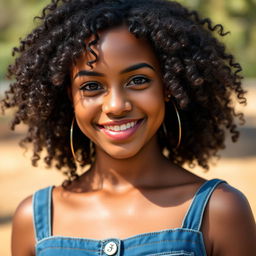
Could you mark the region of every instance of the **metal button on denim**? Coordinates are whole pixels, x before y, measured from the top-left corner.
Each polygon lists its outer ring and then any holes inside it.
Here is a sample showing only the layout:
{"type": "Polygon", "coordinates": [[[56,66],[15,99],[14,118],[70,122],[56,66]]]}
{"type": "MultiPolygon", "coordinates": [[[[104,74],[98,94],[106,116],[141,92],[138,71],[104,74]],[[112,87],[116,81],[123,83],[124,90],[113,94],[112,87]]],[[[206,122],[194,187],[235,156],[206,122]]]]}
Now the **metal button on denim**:
{"type": "Polygon", "coordinates": [[[114,255],[117,251],[117,244],[115,242],[111,241],[112,242],[107,243],[104,248],[104,252],[108,255],[114,255]]]}

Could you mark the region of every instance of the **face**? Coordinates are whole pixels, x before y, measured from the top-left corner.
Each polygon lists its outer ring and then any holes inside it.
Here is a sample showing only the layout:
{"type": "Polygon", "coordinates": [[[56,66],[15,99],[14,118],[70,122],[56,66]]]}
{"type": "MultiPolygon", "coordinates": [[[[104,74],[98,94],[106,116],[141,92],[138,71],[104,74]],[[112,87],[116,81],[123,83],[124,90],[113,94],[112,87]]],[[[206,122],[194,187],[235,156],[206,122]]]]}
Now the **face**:
{"type": "MultiPolygon", "coordinates": [[[[149,143],[155,140],[157,131],[163,121],[165,105],[164,102],[164,93],[158,61],[152,49],[148,43],[142,39],[138,39],[128,31],[126,27],[119,27],[99,33],[100,39],[97,45],[93,49],[99,58],[91,67],[87,65],[88,61],[96,59],[93,55],[87,52],[79,59],[71,70],[71,78],[72,82],[71,91],[76,120],[79,127],[84,134],[96,144],[96,152],[103,152],[114,158],[119,159],[129,158],[137,154],[149,143]]],[[[87,41],[89,42],[94,39],[91,38],[87,41]]]]}

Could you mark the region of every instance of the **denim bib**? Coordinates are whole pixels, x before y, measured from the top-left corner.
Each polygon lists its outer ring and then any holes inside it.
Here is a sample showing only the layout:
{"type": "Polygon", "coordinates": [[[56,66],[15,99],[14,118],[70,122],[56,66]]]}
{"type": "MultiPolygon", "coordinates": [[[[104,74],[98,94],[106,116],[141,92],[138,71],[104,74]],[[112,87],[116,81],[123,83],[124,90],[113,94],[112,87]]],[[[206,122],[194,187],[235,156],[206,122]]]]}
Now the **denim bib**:
{"type": "Polygon", "coordinates": [[[183,223],[181,228],[167,229],[154,232],[143,233],[123,239],[113,238],[108,238],[100,240],[95,239],[60,236],[53,236],[51,228],[51,216],[52,190],[53,186],[42,189],[36,192],[33,196],[33,208],[34,224],[36,239],[36,256],[105,256],[109,255],[124,256],[158,256],[163,255],[168,256],[206,256],[206,252],[202,233],[200,230],[202,222],[204,211],[208,201],[212,193],[218,184],[225,182],[224,180],[214,179],[204,183],[196,193],[189,208],[184,218],[183,223]]]}

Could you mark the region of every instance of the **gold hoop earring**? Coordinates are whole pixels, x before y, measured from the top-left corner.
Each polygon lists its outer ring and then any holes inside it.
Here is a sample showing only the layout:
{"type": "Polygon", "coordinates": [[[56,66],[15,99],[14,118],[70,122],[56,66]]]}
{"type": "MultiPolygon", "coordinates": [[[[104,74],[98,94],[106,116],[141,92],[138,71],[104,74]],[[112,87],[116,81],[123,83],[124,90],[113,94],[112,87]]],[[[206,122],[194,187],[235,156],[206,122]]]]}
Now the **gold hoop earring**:
{"type": "Polygon", "coordinates": [[[175,101],[171,101],[174,107],[176,114],[178,122],[178,141],[176,146],[175,149],[178,149],[181,143],[182,131],[181,121],[179,113],[177,108],[174,102],[175,101]]]}
{"type": "MultiPolygon", "coordinates": [[[[174,101],[172,99],[171,101],[172,103],[176,113],[178,124],[178,139],[177,143],[175,147],[176,151],[178,149],[181,143],[182,133],[182,128],[180,116],[177,108],[174,101]]],[[[163,129],[165,134],[167,134],[167,132],[164,122],[163,124],[163,129]]],[[[168,102],[171,98],[171,95],[169,94],[168,93],[167,97],[168,101],[167,99],[168,102]]]]}
{"type": "Polygon", "coordinates": [[[73,144],[73,129],[74,125],[75,117],[73,117],[70,129],[70,146],[73,157],[76,162],[81,163],[83,162],[79,160],[76,158],[76,157],[73,144]]]}
{"type": "Polygon", "coordinates": [[[164,135],[167,137],[167,129],[165,123],[163,121],[162,126],[164,135]]]}

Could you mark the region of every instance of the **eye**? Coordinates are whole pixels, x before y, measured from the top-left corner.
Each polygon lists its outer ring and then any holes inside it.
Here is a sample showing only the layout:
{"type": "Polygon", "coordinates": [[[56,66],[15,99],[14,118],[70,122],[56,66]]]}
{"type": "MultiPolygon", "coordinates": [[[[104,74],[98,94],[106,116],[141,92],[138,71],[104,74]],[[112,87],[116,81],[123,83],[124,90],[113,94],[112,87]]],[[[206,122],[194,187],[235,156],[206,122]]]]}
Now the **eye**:
{"type": "Polygon", "coordinates": [[[93,91],[102,89],[102,87],[99,83],[95,82],[89,82],[85,84],[80,87],[80,90],[83,91],[93,91]]]}
{"type": "Polygon", "coordinates": [[[137,77],[133,77],[129,82],[127,85],[130,86],[140,86],[141,88],[141,85],[145,85],[151,81],[150,79],[144,76],[135,76],[137,77]]]}
{"type": "Polygon", "coordinates": [[[103,86],[100,83],[96,82],[88,82],[84,84],[78,89],[81,91],[81,92],[83,96],[93,96],[97,94],[102,90],[103,90],[103,86]]]}

